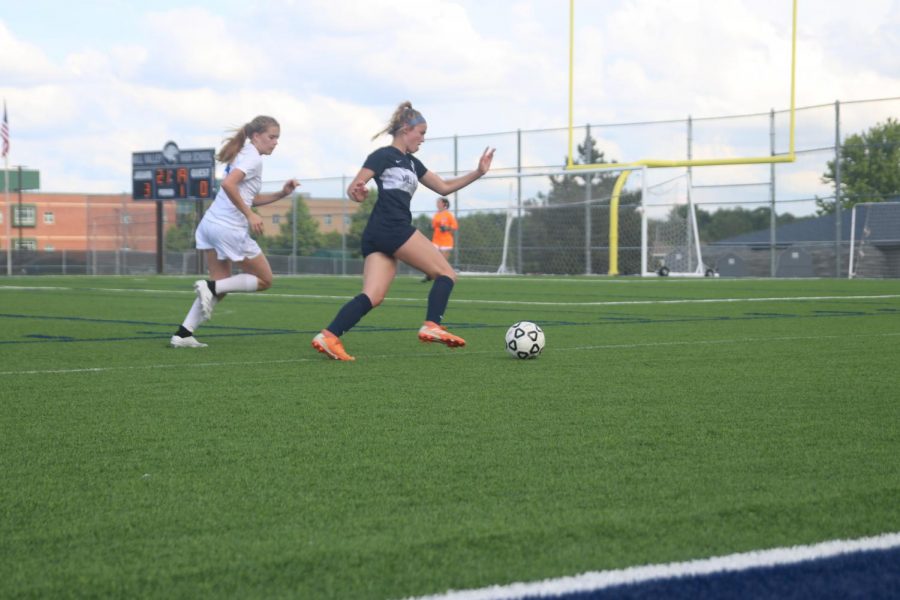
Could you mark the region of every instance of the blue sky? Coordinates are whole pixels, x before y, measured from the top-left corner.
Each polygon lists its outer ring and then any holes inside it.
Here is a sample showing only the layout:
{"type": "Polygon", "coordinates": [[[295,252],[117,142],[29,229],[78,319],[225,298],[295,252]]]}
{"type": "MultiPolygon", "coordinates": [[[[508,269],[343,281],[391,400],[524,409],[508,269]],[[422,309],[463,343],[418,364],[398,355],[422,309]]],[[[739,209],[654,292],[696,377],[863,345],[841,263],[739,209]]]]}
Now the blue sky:
{"type": "MultiPolygon", "coordinates": [[[[429,119],[429,137],[562,127],[567,123],[568,3],[561,0],[420,0],[403,4],[384,0],[271,0],[259,3],[195,0],[158,0],[148,3],[113,0],[61,3],[54,0],[0,0],[0,96],[8,103],[12,137],[11,163],[40,169],[44,191],[109,193],[129,190],[131,152],[159,149],[170,138],[183,147],[217,147],[227,130],[259,114],[272,114],[282,123],[282,143],[266,164],[266,180],[353,175],[370,149],[389,140],[370,141],[400,100],[410,99],[429,119]]],[[[610,123],[765,112],[788,108],[790,0],[576,0],[576,123],[610,123]]],[[[900,96],[900,0],[799,0],[797,105],[900,96]]],[[[427,143],[419,154],[427,164],[445,158],[429,157],[427,143]]],[[[496,163],[510,165],[514,158],[502,155],[496,163]]]]}

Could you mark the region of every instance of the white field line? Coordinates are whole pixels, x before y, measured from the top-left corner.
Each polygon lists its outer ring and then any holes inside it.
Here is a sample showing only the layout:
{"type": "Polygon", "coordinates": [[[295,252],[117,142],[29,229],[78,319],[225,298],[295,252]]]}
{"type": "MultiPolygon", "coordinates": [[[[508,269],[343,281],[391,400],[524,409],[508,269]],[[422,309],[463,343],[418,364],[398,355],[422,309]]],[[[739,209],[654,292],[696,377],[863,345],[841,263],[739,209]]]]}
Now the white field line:
{"type": "MultiPolygon", "coordinates": [[[[613,277],[599,276],[595,277],[536,275],[502,275],[473,272],[458,272],[460,278],[470,279],[480,284],[501,281],[507,282],[511,281],[540,284],[551,283],[567,283],[583,285],[648,285],[661,280],[656,277],[613,277]]],[[[695,282],[701,279],[709,285],[731,285],[756,284],[760,282],[772,281],[772,277],[709,278],[675,277],[666,280],[666,285],[674,285],[695,282]]],[[[358,274],[344,275],[296,275],[276,274],[277,279],[300,281],[317,279],[326,280],[349,280],[361,282],[362,276],[358,274]]],[[[834,279],[830,277],[778,277],[777,281],[820,281],[834,279]]],[[[206,278],[206,274],[181,276],[169,275],[163,277],[188,282],[187,287],[199,278],[206,278]]],[[[407,280],[418,281],[421,277],[421,275],[398,275],[397,280],[407,280]]],[[[132,281],[146,281],[160,278],[155,275],[150,277],[127,277],[132,281]]],[[[14,275],[3,280],[13,282],[21,278],[14,275]]],[[[51,286],[31,286],[35,287],[53,287],[51,286]]],[[[76,279],[81,276],[71,276],[76,279]]],[[[93,278],[89,276],[82,279],[93,278]]]]}
{"type": "MultiPolygon", "coordinates": [[[[812,296],[778,297],[719,298],[694,299],[648,300],[597,301],[577,302],[495,300],[452,298],[452,304],[537,306],[623,306],[646,305],[703,304],[720,303],[769,302],[864,300],[900,299],[900,294],[883,294],[878,295],[812,296]]],[[[321,299],[350,300],[353,296],[302,294],[295,294],[266,292],[261,294],[239,294],[243,298],[264,299],[268,297],[302,299],[321,299]]],[[[169,290],[98,288],[94,291],[118,293],[163,294],[195,295],[193,291],[185,290],[169,290]]],[[[74,291],[91,289],[84,288],[25,286],[0,286],[0,290],[21,291],[74,291]]],[[[384,301],[426,303],[426,296],[413,298],[388,296],[384,301]]]]}
{"type": "MultiPolygon", "coordinates": [[[[313,361],[314,357],[305,358],[258,361],[223,361],[199,363],[163,363],[120,366],[59,369],[42,369],[0,372],[0,376],[23,375],[77,374],[84,373],[101,373],[121,371],[145,371],[181,368],[226,367],[245,365],[249,366],[271,364],[292,364],[313,361]]],[[[172,351],[184,352],[185,349],[173,349],[172,351]]]]}
{"type": "Polygon", "coordinates": [[[736,572],[750,569],[791,565],[807,561],[819,560],[852,553],[875,550],[887,550],[900,547],[900,533],[888,533],[882,535],[852,540],[834,540],[811,545],[769,549],[683,562],[640,566],[616,570],[589,572],[574,576],[528,583],[516,583],[471,590],[449,591],[443,594],[418,597],[414,600],[508,600],[525,597],[550,597],[598,590],[614,586],[689,576],[700,576],[726,572],[736,572]]]}
{"type": "MultiPolygon", "coordinates": [[[[145,364],[104,367],[92,367],[61,369],[39,369],[12,371],[0,371],[0,376],[97,373],[185,368],[191,369],[239,366],[262,366],[276,364],[294,364],[314,362],[329,362],[326,358],[316,355],[309,350],[309,356],[303,358],[253,361],[225,361],[145,364]]],[[[771,342],[787,342],[821,340],[845,340],[849,338],[883,338],[900,336],[900,332],[891,333],[873,334],[802,336],[761,337],[757,338],[748,337],[713,340],[703,340],[591,345],[562,348],[554,347],[552,352],[564,352],[598,350],[612,350],[682,346],[724,345],[735,344],[751,344],[771,342]]],[[[360,356],[357,362],[361,363],[378,360],[415,359],[425,359],[437,355],[433,353],[406,353],[360,356]]],[[[463,358],[474,355],[487,355],[502,354],[502,347],[486,350],[464,350],[447,352],[439,354],[442,360],[450,358],[463,358]]],[[[204,351],[201,349],[168,349],[174,352],[189,354],[204,351]]],[[[308,350],[305,346],[302,351],[308,350]]]]}
{"type": "Polygon", "coordinates": [[[862,300],[895,299],[900,298],[900,295],[891,294],[885,295],[831,296],[776,297],[692,299],[658,300],[593,301],[589,302],[565,302],[531,301],[483,300],[452,299],[452,303],[546,306],[613,306],[648,305],[699,304],[723,303],[762,302],[819,301],[842,300],[862,300]]]}

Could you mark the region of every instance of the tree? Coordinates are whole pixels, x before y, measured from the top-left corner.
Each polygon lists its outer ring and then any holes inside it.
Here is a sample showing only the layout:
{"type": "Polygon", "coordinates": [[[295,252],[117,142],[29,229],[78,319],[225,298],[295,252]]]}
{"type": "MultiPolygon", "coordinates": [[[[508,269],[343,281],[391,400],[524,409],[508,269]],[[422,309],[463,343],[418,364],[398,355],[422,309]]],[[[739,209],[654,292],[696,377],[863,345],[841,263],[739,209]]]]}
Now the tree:
{"type": "Polygon", "coordinates": [[[195,245],[195,237],[194,233],[196,225],[196,219],[195,214],[197,201],[193,200],[176,200],[176,214],[175,223],[166,230],[165,235],[165,249],[168,251],[188,251],[194,249],[195,245]]]}
{"type": "MultiPolygon", "coordinates": [[[[590,246],[595,249],[607,248],[609,244],[609,205],[618,172],[590,172],[573,171],[559,176],[550,176],[550,189],[546,194],[539,192],[534,199],[526,202],[527,215],[521,224],[523,244],[523,267],[524,272],[585,273],[585,241],[588,216],[585,201],[590,199],[590,246]]],[[[595,140],[588,131],[584,142],[577,147],[578,155],[574,160],[577,165],[609,164],[602,151],[597,149],[595,140]]],[[[592,251],[590,271],[594,273],[605,272],[608,268],[608,251],[592,251]]],[[[622,194],[621,204],[639,201],[639,194],[622,194]]]]}
{"type": "MultiPolygon", "coordinates": [[[[591,198],[608,198],[611,194],[617,177],[616,173],[606,172],[580,173],[574,170],[573,173],[559,176],[550,176],[551,190],[545,195],[539,192],[537,198],[547,204],[579,203],[585,201],[586,185],[591,185],[591,198]]],[[[574,159],[574,163],[582,165],[597,164],[608,164],[603,152],[596,149],[596,141],[590,134],[589,129],[584,142],[577,146],[578,156],[574,159]]]]}
{"type": "Polygon", "coordinates": [[[433,235],[432,218],[426,214],[420,214],[413,218],[412,225],[422,233],[426,238],[431,239],[433,235]]]}
{"type": "Polygon", "coordinates": [[[165,233],[165,250],[175,252],[193,250],[195,243],[194,228],[194,224],[187,220],[178,220],[174,226],[168,228],[165,233]]]}
{"type": "Polygon", "coordinates": [[[501,212],[489,213],[476,212],[460,217],[459,222],[460,238],[462,242],[459,248],[459,265],[470,270],[487,270],[494,269],[502,261],[502,250],[506,219],[506,214],[501,212]]]}
{"type": "MultiPolygon", "coordinates": [[[[889,118],[883,123],[877,124],[864,133],[851,135],[845,139],[839,151],[840,169],[840,194],[843,208],[849,208],[858,203],[865,202],[880,202],[891,196],[900,195],[900,120],[889,118]]],[[[822,177],[822,181],[836,186],[836,161],[828,161],[826,171],[822,177]]],[[[820,215],[834,213],[834,201],[816,198],[817,211],[820,215]]]]}
{"type": "MultiPolygon", "coordinates": [[[[297,256],[309,256],[321,246],[321,235],[318,229],[318,223],[311,217],[308,206],[302,196],[298,195],[296,201],[296,215],[297,225],[296,229],[297,251],[297,256]]],[[[273,236],[263,236],[257,240],[262,249],[267,253],[282,254],[291,254],[293,250],[295,209],[291,208],[287,213],[287,217],[280,225],[279,235],[273,236]]]]}
{"type": "MultiPolygon", "coordinates": [[[[732,209],[720,209],[711,213],[700,208],[696,208],[698,227],[700,238],[703,242],[708,243],[730,238],[747,233],[770,228],[770,209],[766,207],[757,207],[749,210],[742,207],[737,207],[732,209]]],[[[797,219],[790,213],[776,214],[776,226],[782,226],[793,222],[797,219]]],[[[687,207],[679,207],[682,217],[686,218],[687,212],[687,207]]]]}

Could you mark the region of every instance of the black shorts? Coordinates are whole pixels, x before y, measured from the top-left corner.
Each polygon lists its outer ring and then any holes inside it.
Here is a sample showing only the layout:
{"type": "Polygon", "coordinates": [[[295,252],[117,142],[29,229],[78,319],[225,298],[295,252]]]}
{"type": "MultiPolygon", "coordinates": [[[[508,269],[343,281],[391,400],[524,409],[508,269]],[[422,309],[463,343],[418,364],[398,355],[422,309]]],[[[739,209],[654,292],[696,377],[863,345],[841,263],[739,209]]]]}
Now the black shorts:
{"type": "Polygon", "coordinates": [[[361,243],[361,250],[364,257],[374,252],[380,252],[392,257],[397,250],[415,233],[416,229],[413,225],[404,225],[388,227],[384,226],[371,226],[371,223],[363,232],[361,243]]]}

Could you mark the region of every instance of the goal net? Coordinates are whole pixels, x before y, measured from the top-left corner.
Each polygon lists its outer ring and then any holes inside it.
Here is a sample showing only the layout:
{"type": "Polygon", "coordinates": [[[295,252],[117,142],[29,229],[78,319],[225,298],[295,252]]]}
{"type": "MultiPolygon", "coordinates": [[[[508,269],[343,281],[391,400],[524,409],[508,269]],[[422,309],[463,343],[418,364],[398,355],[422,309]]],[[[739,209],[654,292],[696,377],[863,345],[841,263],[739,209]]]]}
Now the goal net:
{"type": "MultiPolygon", "coordinates": [[[[613,165],[574,173],[565,171],[517,174],[512,177],[515,187],[523,189],[521,203],[511,203],[501,218],[493,218],[493,225],[502,235],[499,265],[490,271],[498,273],[547,274],[606,274],[610,271],[611,255],[616,257],[620,274],[640,274],[641,225],[640,204],[640,177],[634,178],[638,184],[622,191],[614,206],[611,202],[611,193],[620,169],[613,165]]],[[[475,259],[475,250],[467,240],[486,240],[488,236],[472,231],[467,236],[461,236],[460,265],[465,268],[478,264],[487,265],[485,252],[479,252],[481,260],[475,259]]],[[[481,215],[481,220],[487,219],[488,215],[481,215]]]]}
{"type": "Polygon", "coordinates": [[[642,232],[642,274],[666,276],[707,276],[713,274],[703,262],[698,230],[696,212],[691,195],[691,182],[690,171],[686,171],[659,182],[645,185],[642,206],[643,213],[642,232]]]}
{"type": "Polygon", "coordinates": [[[880,202],[876,203],[862,203],[854,205],[851,215],[851,231],[849,265],[849,278],[887,278],[900,277],[900,202],[880,202]]]}
{"type": "Polygon", "coordinates": [[[499,181],[513,179],[516,187],[536,190],[524,195],[521,204],[511,202],[504,213],[483,214],[471,218],[464,216],[466,227],[459,246],[459,267],[469,272],[552,274],[597,274],[685,276],[701,276],[713,274],[703,261],[698,233],[696,212],[691,197],[690,175],[687,169],[654,170],[655,183],[648,183],[649,169],[622,169],[610,164],[607,168],[572,173],[563,171],[550,174],[549,187],[532,187],[537,180],[547,185],[547,174],[517,174],[499,181]],[[616,194],[615,189],[617,179],[625,170],[633,174],[616,194]],[[479,222],[488,227],[484,230],[476,229],[479,222]]]}
{"type": "Polygon", "coordinates": [[[488,178],[473,184],[466,194],[483,195],[488,186],[510,187],[506,210],[460,209],[460,238],[457,266],[465,272],[498,273],[587,275],[612,274],[620,275],[701,277],[713,274],[704,262],[698,232],[696,209],[691,198],[691,176],[687,168],[651,170],[644,168],[610,166],[574,172],[564,171],[519,174],[488,178]],[[625,173],[632,173],[622,186],[617,188],[618,178],[625,173]],[[523,191],[514,196],[512,189],[523,191]]]}

